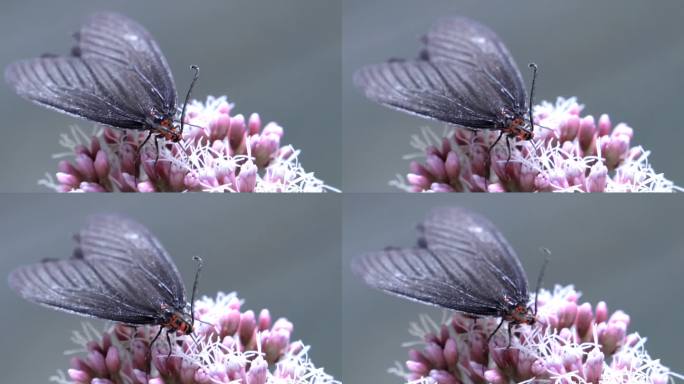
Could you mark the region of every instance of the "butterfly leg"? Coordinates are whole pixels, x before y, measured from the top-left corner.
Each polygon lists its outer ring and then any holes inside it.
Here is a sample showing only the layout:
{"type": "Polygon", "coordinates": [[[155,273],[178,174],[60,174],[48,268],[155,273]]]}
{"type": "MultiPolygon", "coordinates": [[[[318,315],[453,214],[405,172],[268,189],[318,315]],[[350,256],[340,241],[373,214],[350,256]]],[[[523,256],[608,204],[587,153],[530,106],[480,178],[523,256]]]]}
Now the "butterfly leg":
{"type": "Polygon", "coordinates": [[[488,153],[491,157],[491,151],[496,145],[500,140],[504,134],[504,131],[502,130],[499,135],[495,141],[488,149],[488,153]]]}
{"type": "Polygon", "coordinates": [[[149,140],[153,133],[151,130],[145,139],[142,143],[138,148],[139,152],[149,140]]]}
{"type": "Polygon", "coordinates": [[[153,133],[153,131],[150,131],[146,138],[144,140],[141,145],[138,146],[137,151],[137,162],[136,167],[139,166],[139,162],[143,161],[142,160],[141,158],[142,150],[144,146],[149,140],[153,133]]]}
{"type": "Polygon", "coordinates": [[[500,322],[496,328],[490,335],[487,340],[488,345],[489,343],[493,337],[498,331],[500,329],[504,322],[504,321],[503,317],[500,322]]]}
{"type": "Polygon", "coordinates": [[[167,359],[170,358],[172,351],[171,343],[170,338],[170,333],[174,331],[173,329],[169,329],[166,333],[166,337],[169,350],[167,357],[167,359]]]}
{"type": "Polygon", "coordinates": [[[512,332],[512,328],[514,325],[514,323],[509,322],[508,325],[508,342],[507,349],[510,348],[511,344],[512,332]]]}
{"type": "Polygon", "coordinates": [[[159,140],[162,136],[161,135],[157,135],[154,140],[155,144],[156,155],[155,160],[155,167],[159,158],[159,140]]]}
{"type": "Polygon", "coordinates": [[[152,340],[149,345],[151,350],[152,346],[156,340],[157,340],[161,333],[163,329],[164,328],[160,326],[159,330],[156,335],[152,340]]]}
{"type": "Polygon", "coordinates": [[[511,157],[511,155],[510,137],[511,136],[507,136],[506,138],[506,142],[508,153],[508,155],[506,164],[507,166],[510,161],[511,157]]]}

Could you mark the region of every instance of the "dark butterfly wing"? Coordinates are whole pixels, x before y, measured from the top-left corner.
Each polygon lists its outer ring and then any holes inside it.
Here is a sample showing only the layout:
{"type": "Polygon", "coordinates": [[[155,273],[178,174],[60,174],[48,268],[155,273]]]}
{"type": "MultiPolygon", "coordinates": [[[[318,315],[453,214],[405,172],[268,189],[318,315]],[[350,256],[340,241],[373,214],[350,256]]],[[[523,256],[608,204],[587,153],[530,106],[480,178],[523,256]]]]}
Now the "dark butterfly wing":
{"type": "Polygon", "coordinates": [[[80,231],[77,237],[78,244],[77,253],[81,253],[85,259],[96,261],[103,261],[116,260],[123,264],[128,264],[130,269],[151,281],[159,288],[159,296],[164,298],[168,304],[174,299],[185,304],[185,290],[181,275],[171,258],[157,239],[147,228],[133,220],[117,215],[98,215],[91,218],[85,228],[80,231]]]}
{"type": "Polygon", "coordinates": [[[485,129],[494,129],[496,117],[491,111],[490,101],[481,97],[477,78],[464,76],[457,67],[451,65],[420,60],[409,60],[405,61],[395,61],[367,66],[356,72],[354,76],[354,83],[364,91],[366,97],[381,104],[413,114],[447,123],[485,129]]]}
{"type": "Polygon", "coordinates": [[[117,263],[105,262],[96,264],[82,259],[73,259],[69,260],[47,261],[41,263],[18,268],[11,273],[9,279],[10,287],[25,299],[48,307],[82,315],[132,324],[157,324],[158,317],[150,302],[141,304],[140,298],[146,294],[142,289],[149,289],[149,285],[132,282],[126,274],[126,266],[117,263]],[[134,288],[137,295],[134,301],[129,300],[133,294],[128,291],[134,288]]]}
{"type": "Polygon", "coordinates": [[[439,20],[425,37],[425,52],[428,59],[433,62],[439,62],[450,63],[467,71],[469,69],[489,85],[487,89],[491,88],[497,92],[497,98],[502,100],[506,105],[521,108],[525,106],[526,93],[522,77],[515,62],[501,39],[489,28],[473,20],[462,17],[452,17],[439,20]]]}
{"type": "Polygon", "coordinates": [[[182,309],[185,304],[185,293],[179,272],[164,249],[148,230],[134,221],[117,216],[95,216],[77,237],[78,245],[72,258],[61,260],[53,260],[18,268],[9,275],[10,287],[27,300],[65,311],[132,324],[160,323],[159,314],[163,306],[182,309]]]}
{"type": "Polygon", "coordinates": [[[425,39],[426,46],[419,60],[394,61],[364,67],[355,73],[354,82],[372,100],[390,107],[421,116],[453,124],[482,129],[499,129],[501,111],[524,112],[525,92],[521,76],[510,55],[503,44],[493,32],[479,23],[463,18],[453,18],[439,21],[425,39]]]}
{"type": "Polygon", "coordinates": [[[498,316],[504,313],[510,303],[517,302],[522,297],[527,301],[527,283],[521,266],[512,250],[505,240],[489,221],[478,215],[464,210],[445,209],[432,213],[421,226],[422,237],[417,248],[389,248],[383,251],[366,254],[354,260],[352,268],[369,285],[393,294],[426,303],[478,315],[498,316]]]}
{"type": "Polygon", "coordinates": [[[10,63],[5,72],[6,80],[20,96],[41,105],[75,116],[117,127],[131,129],[146,129],[152,116],[174,117],[176,110],[176,94],[172,76],[165,59],[156,43],[140,25],[121,15],[110,13],[99,13],[90,17],[77,36],[78,44],[73,50],[71,57],[49,56],[10,63]]]}
{"type": "Polygon", "coordinates": [[[5,78],[8,84],[12,86],[18,95],[36,103],[74,116],[117,127],[131,129],[144,129],[145,117],[149,112],[135,95],[144,93],[141,83],[130,79],[126,72],[100,61],[94,60],[86,61],[77,57],[45,57],[18,61],[9,65],[5,72],[5,78]]]}
{"type": "Polygon", "coordinates": [[[473,314],[495,316],[500,314],[500,305],[495,299],[482,294],[480,290],[485,283],[477,280],[477,276],[467,276],[467,269],[462,268],[461,261],[457,254],[442,253],[436,254],[425,248],[389,248],[383,251],[365,254],[353,260],[352,269],[358,275],[370,286],[398,296],[429,304],[473,314]]]}
{"type": "Polygon", "coordinates": [[[521,298],[527,301],[528,291],[528,285],[526,275],[518,258],[513,250],[504,237],[490,221],[481,215],[466,209],[457,207],[445,207],[433,210],[419,227],[421,237],[418,242],[428,249],[438,254],[446,253],[458,255],[461,259],[462,268],[472,270],[473,277],[483,282],[489,296],[496,296],[500,298],[504,295],[514,299],[521,298]]]}
{"type": "Polygon", "coordinates": [[[82,58],[86,60],[102,60],[122,69],[133,72],[131,75],[144,85],[149,97],[141,99],[154,101],[152,107],[167,114],[176,112],[176,89],[170,68],[159,46],[147,30],[134,20],[120,14],[111,12],[102,12],[91,15],[77,35],[78,43],[77,50],[82,58]]]}

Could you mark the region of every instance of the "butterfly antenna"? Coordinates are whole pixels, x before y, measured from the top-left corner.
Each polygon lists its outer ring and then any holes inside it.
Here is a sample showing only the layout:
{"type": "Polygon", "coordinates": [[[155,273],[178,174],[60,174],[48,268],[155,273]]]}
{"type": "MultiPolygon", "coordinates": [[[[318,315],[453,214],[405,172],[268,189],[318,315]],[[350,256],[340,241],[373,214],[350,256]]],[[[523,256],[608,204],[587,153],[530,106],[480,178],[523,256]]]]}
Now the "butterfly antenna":
{"type": "MultiPolygon", "coordinates": [[[[530,141],[530,143],[534,149],[535,153],[539,150],[539,146],[538,148],[534,141],[530,141]]],[[[541,146],[541,143],[540,144],[541,146]]]]}
{"type": "Polygon", "coordinates": [[[538,276],[535,296],[535,300],[534,313],[536,317],[537,312],[538,298],[539,290],[541,289],[541,285],[543,277],[545,273],[546,268],[550,258],[551,252],[549,249],[543,247],[539,249],[544,253],[546,253],[546,257],[543,264],[539,274],[538,276]]]}
{"type": "Polygon", "coordinates": [[[530,93],[529,102],[529,109],[528,111],[529,115],[529,119],[531,126],[531,130],[533,133],[534,129],[533,114],[532,109],[534,97],[535,86],[537,74],[538,66],[534,63],[530,63],[529,66],[532,70],[533,71],[533,75],[530,93]]]}
{"type": "Polygon", "coordinates": [[[539,128],[548,130],[553,131],[553,128],[548,127],[544,126],[541,125],[537,123],[536,126],[537,127],[539,128]]]}
{"type": "Polygon", "coordinates": [[[194,333],[191,333],[190,335],[196,347],[199,343],[199,341],[196,337],[194,333]]]}
{"type": "Polygon", "coordinates": [[[206,129],[206,127],[201,126],[189,123],[185,123],[185,125],[187,125],[193,127],[204,129],[206,129]]]}
{"type": "Polygon", "coordinates": [[[191,312],[192,324],[194,327],[194,309],[195,297],[198,285],[199,277],[203,264],[203,260],[198,256],[193,256],[193,260],[197,261],[198,262],[198,266],[196,272],[193,287],[191,299],[191,312]]]}
{"type": "Polygon", "coordinates": [[[187,104],[191,95],[192,89],[193,89],[196,82],[198,80],[200,71],[199,72],[199,67],[195,65],[190,66],[195,72],[193,79],[189,88],[186,95],[181,114],[181,124],[180,133],[182,137],[182,135],[184,127],[184,120],[187,104]]]}
{"type": "Polygon", "coordinates": [[[215,325],[209,322],[203,321],[199,319],[197,319],[195,320],[203,324],[211,326],[213,326],[215,325]]]}

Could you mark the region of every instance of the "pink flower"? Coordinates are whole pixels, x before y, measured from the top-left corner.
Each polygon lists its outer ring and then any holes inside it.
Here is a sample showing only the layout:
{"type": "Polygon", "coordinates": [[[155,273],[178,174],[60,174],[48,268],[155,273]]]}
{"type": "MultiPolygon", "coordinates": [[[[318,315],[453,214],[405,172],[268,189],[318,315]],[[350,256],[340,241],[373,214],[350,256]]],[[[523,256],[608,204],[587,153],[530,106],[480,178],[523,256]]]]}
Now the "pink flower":
{"type": "Polygon", "coordinates": [[[269,312],[265,308],[257,315],[251,310],[241,311],[242,301],[233,293],[227,294],[219,293],[215,299],[205,297],[195,302],[195,330],[192,336],[172,336],[171,353],[169,358],[168,344],[163,334],[152,346],[150,342],[158,330],[156,326],[131,327],[118,324],[111,326],[102,334],[90,326],[84,325],[83,334],[76,332],[74,339],[83,349],[84,356],[71,358],[71,367],[65,376],[62,372],[50,379],[61,384],[70,383],[123,383],[146,384],[180,383],[191,384],[197,383],[294,384],[330,384],[339,383],[321,369],[315,367],[308,357],[309,347],[299,341],[290,341],[294,325],[282,317],[273,322],[269,312]]]}
{"type": "Polygon", "coordinates": [[[498,324],[498,318],[473,318],[460,313],[446,314],[438,325],[426,316],[422,316],[420,323],[412,323],[411,334],[419,338],[420,348],[411,348],[404,368],[400,365],[390,370],[412,384],[490,383],[533,382],[540,381],[552,383],[617,383],[646,384],[667,383],[670,377],[684,378],[680,375],[671,372],[657,360],[650,357],[644,347],[646,339],[637,334],[627,332],[630,320],[628,315],[619,310],[610,314],[605,302],[599,302],[593,310],[591,304],[579,302],[580,294],[571,286],[556,286],[552,292],[541,289],[538,302],[538,321],[534,326],[523,325],[516,327],[508,347],[509,339],[504,327],[487,343],[488,338],[498,324]]]}
{"type": "Polygon", "coordinates": [[[550,191],[557,192],[671,192],[675,190],[682,190],[652,168],[648,161],[649,152],[638,146],[631,146],[634,130],[622,122],[614,127],[607,115],[602,115],[597,121],[591,116],[580,116],[583,107],[573,98],[568,99],[558,98],[556,105],[544,102],[534,107],[535,139],[525,142],[511,141],[510,160],[505,137],[488,153],[490,146],[497,139],[499,132],[473,132],[459,128],[446,128],[442,136],[434,134],[427,128],[423,128],[421,134],[412,137],[411,145],[421,152],[405,157],[409,159],[423,158],[422,162],[413,159],[405,179],[400,176],[390,184],[410,192],[513,192],[517,191],[526,192],[550,191]]]}
{"type": "MultiPolygon", "coordinates": [[[[194,101],[187,105],[186,124],[182,140],[177,144],[160,141],[159,152],[155,148],[153,138],[142,148],[140,147],[148,133],[107,128],[97,128],[90,137],[76,128],[72,129],[71,135],[62,135],[61,144],[69,150],[74,159],[60,161],[55,182],[50,175],[39,182],[60,192],[169,192],[192,191],[241,192],[322,192],[330,188],[311,173],[307,173],[298,162],[299,151],[288,145],[280,145],[284,130],[278,124],[271,122],[263,126],[259,115],[255,113],[247,118],[240,114],[232,115],[233,106],[223,97],[215,98],[210,96],[205,103],[194,101]]],[[[55,157],[65,157],[64,153],[55,157]]]]}

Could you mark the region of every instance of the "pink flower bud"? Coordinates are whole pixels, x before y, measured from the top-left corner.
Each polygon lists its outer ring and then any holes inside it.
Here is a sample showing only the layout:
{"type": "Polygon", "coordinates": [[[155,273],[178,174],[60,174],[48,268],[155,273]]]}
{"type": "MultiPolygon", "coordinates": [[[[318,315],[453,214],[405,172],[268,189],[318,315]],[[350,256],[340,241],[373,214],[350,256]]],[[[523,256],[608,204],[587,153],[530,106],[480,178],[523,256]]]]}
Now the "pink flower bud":
{"type": "Polygon", "coordinates": [[[83,153],[76,156],[75,162],[75,167],[84,181],[96,181],[97,177],[93,161],[87,154],[83,153]]]}
{"type": "Polygon", "coordinates": [[[596,348],[589,351],[587,359],[584,365],[585,378],[587,382],[592,383],[598,384],[601,378],[603,365],[604,355],[601,351],[596,348]]]}
{"type": "Polygon", "coordinates": [[[592,166],[589,175],[586,180],[586,192],[602,192],[605,190],[608,177],[608,168],[598,161],[597,163],[592,166]]]}
{"type": "Polygon", "coordinates": [[[79,383],[90,383],[91,381],[91,376],[87,373],[83,371],[75,369],[68,369],[67,372],[68,375],[74,382],[79,383]]]}
{"type": "Polygon", "coordinates": [[[595,135],[604,136],[597,132],[594,119],[592,116],[586,116],[580,120],[579,133],[579,144],[582,149],[586,151],[589,147],[594,139],[595,135]]]}
{"type": "Polygon", "coordinates": [[[149,181],[145,181],[145,182],[138,183],[137,188],[139,192],[145,192],[147,193],[152,192],[156,192],[156,188],[155,188],[154,184],[149,181]]]}
{"type": "Polygon", "coordinates": [[[108,181],[108,175],[110,171],[110,165],[108,160],[107,155],[104,151],[97,151],[95,159],[94,164],[94,168],[98,181],[103,182],[108,181]]]}
{"type": "Polygon", "coordinates": [[[460,384],[459,381],[448,372],[443,370],[432,370],[430,373],[430,377],[434,380],[435,380],[437,384],[460,384]]]}
{"type": "Polygon", "coordinates": [[[99,193],[106,192],[108,191],[104,189],[104,187],[98,184],[94,183],[85,182],[81,182],[78,187],[81,191],[86,192],[94,192],[99,193]]]}
{"type": "Polygon", "coordinates": [[[408,173],[407,178],[408,183],[414,186],[419,188],[421,190],[427,190],[429,189],[431,184],[430,180],[423,176],[415,174],[409,174],[408,173]]]}
{"type": "Polygon", "coordinates": [[[237,178],[238,192],[253,192],[256,185],[257,177],[257,167],[253,164],[245,164],[241,169],[241,171],[237,178]]]}
{"type": "Polygon", "coordinates": [[[229,139],[231,147],[235,150],[238,150],[243,144],[244,138],[246,134],[246,128],[244,116],[240,114],[233,117],[230,122],[229,139]]]}
{"type": "Polygon", "coordinates": [[[284,135],[284,131],[282,127],[277,124],[273,122],[270,122],[263,128],[262,135],[271,135],[276,136],[279,142],[280,138],[284,135]]]}
{"type": "Polygon", "coordinates": [[[612,128],[612,124],[610,119],[608,115],[606,114],[602,114],[599,119],[598,126],[598,135],[600,136],[604,136],[609,134],[612,128]]]}
{"type": "Polygon", "coordinates": [[[429,155],[426,160],[427,167],[434,181],[442,181],[440,182],[446,181],[446,170],[444,165],[444,161],[436,155],[429,155]]]}
{"type": "Polygon", "coordinates": [[[79,186],[80,182],[80,179],[76,176],[72,174],[69,174],[61,172],[57,172],[56,175],[58,182],[71,188],[75,188],[79,186]]]}
{"type": "Polygon", "coordinates": [[[242,314],[240,321],[239,330],[240,338],[242,345],[248,345],[253,338],[256,327],[256,322],[254,312],[250,310],[242,314]]]}
{"type": "Polygon", "coordinates": [[[608,309],[607,304],[603,301],[601,301],[596,305],[595,323],[600,323],[604,322],[608,320],[608,309]]]}
{"type": "Polygon", "coordinates": [[[585,340],[588,335],[591,328],[593,319],[593,315],[592,311],[591,304],[587,303],[584,303],[577,308],[576,324],[577,332],[581,340],[585,340]]]}
{"type": "Polygon", "coordinates": [[[218,114],[209,124],[209,132],[208,138],[213,141],[214,140],[220,140],[226,137],[228,133],[231,126],[231,120],[229,115],[223,114],[218,114]]]}
{"type": "Polygon", "coordinates": [[[258,329],[261,331],[268,329],[271,325],[271,320],[270,313],[268,309],[262,309],[260,313],[259,312],[258,323],[258,329]]]}
{"type": "Polygon", "coordinates": [[[246,376],[246,384],[266,384],[267,380],[268,369],[268,365],[262,358],[256,358],[252,363],[248,372],[246,376]]]}
{"type": "Polygon", "coordinates": [[[259,133],[261,128],[261,121],[260,117],[258,113],[252,113],[249,118],[248,121],[248,127],[249,135],[254,135],[259,133]]]}
{"type": "Polygon", "coordinates": [[[565,122],[560,125],[560,141],[563,142],[567,141],[571,141],[575,139],[579,131],[580,127],[580,121],[578,117],[573,115],[568,117],[565,122]]]}
{"type": "Polygon", "coordinates": [[[405,364],[408,370],[415,374],[419,377],[426,376],[429,372],[427,367],[424,363],[408,360],[405,364]]]}

